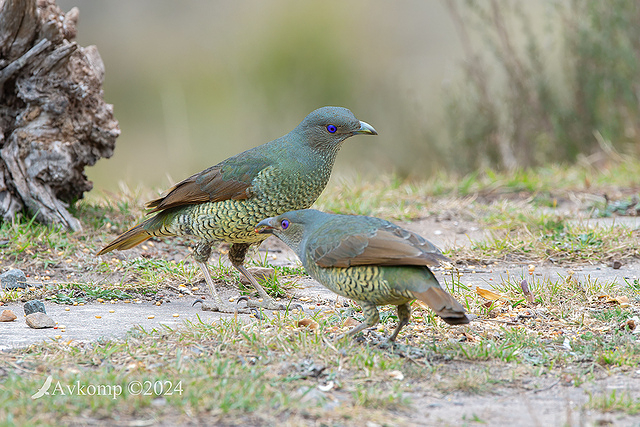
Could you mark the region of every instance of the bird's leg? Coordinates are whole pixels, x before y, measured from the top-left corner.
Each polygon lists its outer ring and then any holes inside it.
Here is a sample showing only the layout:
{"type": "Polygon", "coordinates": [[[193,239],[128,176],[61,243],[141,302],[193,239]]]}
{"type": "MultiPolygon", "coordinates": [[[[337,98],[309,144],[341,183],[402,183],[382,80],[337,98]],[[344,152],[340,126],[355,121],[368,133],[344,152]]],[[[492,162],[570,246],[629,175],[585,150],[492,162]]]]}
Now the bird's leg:
{"type": "Polygon", "coordinates": [[[202,302],[202,310],[207,311],[217,311],[227,313],[250,313],[250,311],[246,309],[239,309],[223,301],[220,297],[213,281],[206,263],[211,253],[211,244],[203,241],[196,245],[193,254],[194,259],[201,269],[203,274],[211,296],[213,300],[211,303],[199,300],[195,302],[202,302]]]}
{"type": "Polygon", "coordinates": [[[396,328],[392,334],[388,339],[389,342],[394,342],[401,329],[409,323],[411,310],[409,303],[405,303],[397,306],[398,322],[396,328]]]}
{"type": "Polygon", "coordinates": [[[247,300],[247,306],[272,310],[284,310],[287,308],[284,305],[277,302],[270,296],[258,282],[252,274],[248,271],[244,265],[244,260],[247,252],[251,245],[248,243],[235,243],[231,245],[228,255],[233,266],[242,274],[246,277],[262,299],[262,302],[247,300]]]}
{"type": "Polygon", "coordinates": [[[362,308],[365,318],[363,322],[349,331],[336,337],[336,340],[339,340],[348,335],[352,336],[365,329],[369,327],[375,326],[379,321],[379,313],[375,304],[370,302],[357,301],[362,308]]]}

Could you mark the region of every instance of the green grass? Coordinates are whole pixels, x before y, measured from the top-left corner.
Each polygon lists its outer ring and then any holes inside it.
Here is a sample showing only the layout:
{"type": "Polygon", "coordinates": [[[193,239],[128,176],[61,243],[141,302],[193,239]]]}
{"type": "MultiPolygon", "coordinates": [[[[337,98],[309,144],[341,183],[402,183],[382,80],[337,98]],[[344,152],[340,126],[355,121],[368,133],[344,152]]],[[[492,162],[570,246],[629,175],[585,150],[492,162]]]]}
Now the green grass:
{"type": "MultiPolygon", "coordinates": [[[[305,316],[317,323],[317,329],[297,326],[304,316],[295,310],[275,314],[264,320],[245,323],[229,319],[216,324],[188,323],[177,329],[137,330],[124,339],[89,343],[56,341],[0,354],[0,418],[10,425],[49,424],[53,418],[67,424],[158,420],[175,424],[191,422],[242,424],[299,424],[323,422],[329,425],[359,425],[367,421],[382,424],[392,415],[409,420],[415,395],[421,390],[480,395],[519,388],[520,381],[527,379],[534,390],[546,378],[569,376],[575,386],[617,373],[628,376],[640,363],[640,346],[631,332],[619,326],[640,312],[638,279],[631,277],[618,281],[577,276],[571,271],[572,265],[638,259],[637,231],[616,227],[591,228],[556,209],[559,202],[571,194],[603,191],[621,184],[625,173],[635,170],[635,163],[622,163],[603,172],[579,167],[518,171],[515,176],[486,171],[459,180],[440,176],[426,182],[406,181],[386,176],[366,183],[360,179],[338,182],[347,192],[327,190],[316,208],[408,220],[440,214],[444,210],[493,232],[494,239],[447,253],[454,261],[442,283],[478,319],[465,327],[448,327],[429,310],[414,306],[411,323],[400,333],[398,347],[378,346],[379,337],[393,332],[397,319],[394,307],[381,308],[381,321],[377,328],[337,342],[331,339],[350,328],[343,323],[350,317],[362,321],[361,308],[350,302],[305,316]],[[565,265],[565,273],[554,277],[508,274],[490,284],[505,299],[489,302],[478,295],[463,271],[467,262],[476,265],[505,261],[512,263],[549,262],[565,265]],[[30,398],[49,375],[64,386],[77,383],[122,386],[127,399],[101,396],[47,396],[35,401],[30,398]],[[171,384],[176,394],[154,393],[134,396],[124,388],[133,381],[163,387],[171,384]],[[519,285],[525,278],[536,302],[528,303],[519,285]],[[623,307],[602,297],[626,296],[631,303],[623,307]]],[[[29,281],[43,283],[43,287],[3,293],[2,302],[44,298],[59,304],[90,303],[99,300],[124,300],[164,293],[206,292],[201,273],[189,255],[189,241],[181,238],[149,241],[131,250],[96,258],[98,248],[142,217],[142,191],[102,198],[92,197],[74,207],[83,222],[84,232],[72,234],[22,218],[0,225],[1,268],[19,267],[29,274],[29,281]]],[[[274,297],[285,297],[305,271],[300,265],[272,266],[269,253],[252,257],[247,266],[273,267],[276,274],[262,283],[274,297]]],[[[594,410],[637,413],[637,402],[622,394],[593,396],[589,404],[594,410]]],[[[240,275],[224,261],[210,261],[211,276],[219,283],[237,286],[240,275]]],[[[584,203],[583,215],[590,216],[594,206],[584,203]]]]}
{"type": "MultiPolygon", "coordinates": [[[[458,199],[458,205],[466,206],[472,200],[482,197],[490,202],[497,200],[529,200],[532,206],[538,208],[555,208],[564,200],[586,194],[596,195],[604,201],[603,194],[615,195],[621,189],[630,194],[617,199],[611,199],[609,205],[614,206],[632,202],[640,189],[640,181],[629,177],[640,177],[640,160],[626,156],[622,161],[611,161],[604,169],[581,165],[556,165],[502,172],[486,169],[463,176],[440,173],[427,180],[401,179],[396,176],[383,175],[374,177],[351,176],[333,179],[315,204],[316,209],[342,213],[381,216],[391,219],[407,220],[420,218],[432,212],[439,199],[446,200],[453,197],[458,199]]],[[[594,203],[590,202],[584,205],[584,212],[594,212],[594,203]]]]}
{"type": "Polygon", "coordinates": [[[622,412],[632,415],[640,413],[640,399],[632,396],[629,393],[612,390],[613,391],[596,395],[590,394],[588,403],[585,406],[590,409],[594,409],[603,412],[622,412]]]}

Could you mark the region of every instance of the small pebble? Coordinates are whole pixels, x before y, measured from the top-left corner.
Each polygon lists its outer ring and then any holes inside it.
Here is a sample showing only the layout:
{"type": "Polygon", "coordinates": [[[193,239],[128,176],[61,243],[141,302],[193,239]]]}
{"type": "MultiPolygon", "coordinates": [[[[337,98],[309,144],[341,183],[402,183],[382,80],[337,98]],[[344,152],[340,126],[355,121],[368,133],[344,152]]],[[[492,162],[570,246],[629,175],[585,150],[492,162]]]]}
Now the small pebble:
{"type": "Polygon", "coordinates": [[[44,313],[40,312],[35,312],[26,316],[25,320],[28,326],[34,329],[51,328],[55,327],[55,322],[49,316],[44,313]]]}
{"type": "Polygon", "coordinates": [[[8,289],[25,288],[27,287],[25,274],[22,270],[16,269],[11,269],[1,274],[0,275],[0,288],[8,289]]]}
{"type": "Polygon", "coordinates": [[[25,315],[28,315],[37,312],[46,313],[45,307],[43,302],[38,300],[30,300],[32,301],[28,301],[23,305],[25,315]]]}
{"type": "Polygon", "coordinates": [[[13,311],[6,309],[5,308],[0,315],[0,322],[10,322],[16,319],[17,319],[17,317],[13,311]]]}

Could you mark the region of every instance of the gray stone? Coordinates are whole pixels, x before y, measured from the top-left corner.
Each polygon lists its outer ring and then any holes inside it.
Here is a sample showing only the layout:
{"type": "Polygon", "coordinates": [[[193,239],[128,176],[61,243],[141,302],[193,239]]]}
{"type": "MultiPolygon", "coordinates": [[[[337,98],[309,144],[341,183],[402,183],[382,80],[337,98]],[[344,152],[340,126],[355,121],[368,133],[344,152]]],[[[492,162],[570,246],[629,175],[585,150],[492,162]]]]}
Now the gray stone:
{"type": "Polygon", "coordinates": [[[12,269],[4,273],[0,274],[0,286],[5,289],[27,288],[26,278],[25,273],[18,269],[12,269]]]}
{"type": "Polygon", "coordinates": [[[41,312],[36,312],[30,314],[26,316],[26,322],[29,327],[35,329],[51,328],[55,327],[55,323],[53,319],[47,315],[41,312]]]}
{"type": "Polygon", "coordinates": [[[44,305],[42,301],[38,300],[33,300],[26,302],[24,305],[24,312],[26,316],[36,312],[46,313],[46,310],[44,305]]]}

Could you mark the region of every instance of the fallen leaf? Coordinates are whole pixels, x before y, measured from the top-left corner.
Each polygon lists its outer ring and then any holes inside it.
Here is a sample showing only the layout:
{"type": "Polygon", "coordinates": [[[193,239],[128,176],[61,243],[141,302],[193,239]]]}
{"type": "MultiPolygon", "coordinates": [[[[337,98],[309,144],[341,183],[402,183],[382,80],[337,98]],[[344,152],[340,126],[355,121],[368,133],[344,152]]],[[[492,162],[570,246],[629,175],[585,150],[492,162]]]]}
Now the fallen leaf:
{"type": "Polygon", "coordinates": [[[635,319],[631,318],[621,324],[619,329],[624,330],[634,331],[636,327],[635,319]]]}
{"type": "Polygon", "coordinates": [[[607,304],[616,304],[620,305],[621,308],[625,308],[630,307],[630,303],[629,298],[625,296],[613,297],[612,297],[608,295],[600,295],[597,297],[600,302],[607,304]]]}
{"type": "Polygon", "coordinates": [[[628,297],[624,296],[620,296],[620,297],[615,298],[616,302],[620,305],[621,308],[626,308],[630,306],[630,302],[628,297]]]}
{"type": "Polygon", "coordinates": [[[478,338],[473,335],[470,334],[466,332],[465,331],[462,335],[466,338],[466,340],[470,342],[474,342],[478,341],[478,338]]]}
{"type": "Polygon", "coordinates": [[[476,287],[476,291],[478,295],[479,295],[485,299],[492,301],[499,300],[506,300],[507,298],[499,294],[489,290],[478,287],[476,287]]]}
{"type": "Polygon", "coordinates": [[[312,330],[314,330],[318,328],[318,323],[311,319],[307,318],[308,319],[303,319],[298,321],[297,324],[298,327],[307,327],[312,330]]]}

